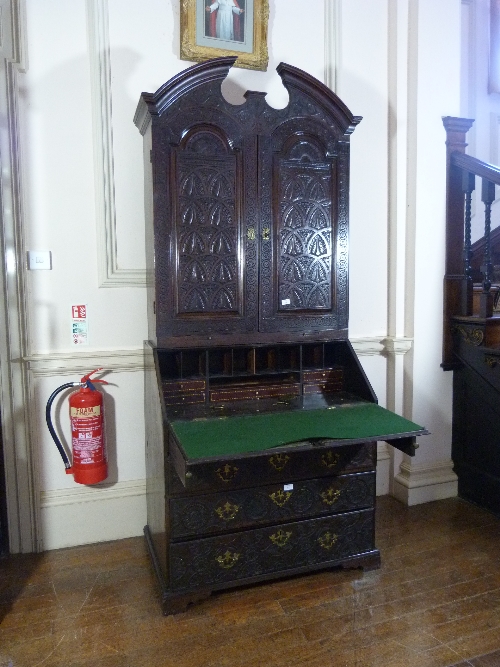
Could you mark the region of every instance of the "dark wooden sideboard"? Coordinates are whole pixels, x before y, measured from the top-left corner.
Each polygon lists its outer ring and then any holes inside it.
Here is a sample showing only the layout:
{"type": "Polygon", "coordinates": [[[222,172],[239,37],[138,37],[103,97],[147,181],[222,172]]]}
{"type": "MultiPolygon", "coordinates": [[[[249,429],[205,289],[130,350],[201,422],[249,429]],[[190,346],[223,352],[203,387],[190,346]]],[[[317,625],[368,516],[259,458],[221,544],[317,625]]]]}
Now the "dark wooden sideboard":
{"type": "Polygon", "coordinates": [[[375,395],[348,339],[348,236],[349,138],[359,121],[326,86],[300,70],[282,63],[277,70],[291,97],[286,109],[269,108],[263,93],[248,91],[244,105],[230,105],[221,94],[221,85],[235,58],[221,58],[192,67],[170,80],[154,94],[142,93],[134,120],[144,137],[145,194],[147,226],[149,339],[145,344],[146,386],[147,542],[161,587],[164,613],[175,613],[213,591],[334,566],[377,567],[380,559],[374,536],[376,440],[384,440],[413,456],[416,436],[426,433],[425,429],[378,406],[375,395]]]}

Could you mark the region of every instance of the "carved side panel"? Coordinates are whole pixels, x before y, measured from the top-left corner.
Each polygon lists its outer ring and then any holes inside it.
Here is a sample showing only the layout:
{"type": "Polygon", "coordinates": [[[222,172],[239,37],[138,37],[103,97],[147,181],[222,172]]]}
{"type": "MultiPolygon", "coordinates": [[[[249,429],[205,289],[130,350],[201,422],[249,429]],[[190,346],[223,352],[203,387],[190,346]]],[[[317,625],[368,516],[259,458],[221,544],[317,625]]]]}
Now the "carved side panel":
{"type": "Polygon", "coordinates": [[[176,155],[175,228],[175,247],[177,264],[176,295],[176,310],[177,314],[192,313],[210,315],[227,312],[240,313],[242,295],[240,258],[240,216],[237,204],[237,158],[228,151],[222,140],[213,133],[205,130],[194,133],[176,155]]]}
{"type": "Polygon", "coordinates": [[[278,252],[278,310],[330,310],[332,305],[332,252],[331,165],[317,162],[305,163],[300,159],[279,162],[279,196],[277,248],[278,252]]]}
{"type": "Polygon", "coordinates": [[[335,268],[336,264],[336,244],[338,240],[337,219],[339,204],[337,181],[337,159],[331,144],[325,144],[326,137],[306,134],[294,127],[294,131],[282,140],[280,150],[272,155],[267,147],[267,154],[263,160],[267,173],[261,177],[262,206],[261,254],[261,331],[294,331],[298,333],[338,329],[335,268]]]}

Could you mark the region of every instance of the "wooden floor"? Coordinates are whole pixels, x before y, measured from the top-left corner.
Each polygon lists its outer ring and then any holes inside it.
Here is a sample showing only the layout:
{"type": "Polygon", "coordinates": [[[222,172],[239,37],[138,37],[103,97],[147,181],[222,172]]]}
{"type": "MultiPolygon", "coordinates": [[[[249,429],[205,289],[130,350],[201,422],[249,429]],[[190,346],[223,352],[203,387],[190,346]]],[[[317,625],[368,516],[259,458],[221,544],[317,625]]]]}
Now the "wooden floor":
{"type": "Polygon", "coordinates": [[[409,508],[386,496],[378,500],[377,545],[382,551],[382,568],[376,571],[331,571],[215,595],[182,615],[162,617],[155,585],[142,537],[36,555],[11,557],[0,562],[0,667],[253,667],[441,667],[453,665],[500,666],[500,519],[455,498],[409,508]]]}

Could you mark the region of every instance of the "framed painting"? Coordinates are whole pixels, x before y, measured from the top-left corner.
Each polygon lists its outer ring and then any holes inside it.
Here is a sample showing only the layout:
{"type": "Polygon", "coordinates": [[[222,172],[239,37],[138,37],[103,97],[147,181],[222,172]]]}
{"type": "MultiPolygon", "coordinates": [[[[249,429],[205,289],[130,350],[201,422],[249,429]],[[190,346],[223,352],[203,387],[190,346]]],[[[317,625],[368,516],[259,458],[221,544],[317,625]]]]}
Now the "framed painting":
{"type": "Polygon", "coordinates": [[[180,59],[198,62],[221,56],[237,55],[236,66],[257,70],[266,70],[268,65],[267,32],[269,9],[268,0],[180,0],[181,6],[180,26],[181,30],[180,43],[180,59]]]}

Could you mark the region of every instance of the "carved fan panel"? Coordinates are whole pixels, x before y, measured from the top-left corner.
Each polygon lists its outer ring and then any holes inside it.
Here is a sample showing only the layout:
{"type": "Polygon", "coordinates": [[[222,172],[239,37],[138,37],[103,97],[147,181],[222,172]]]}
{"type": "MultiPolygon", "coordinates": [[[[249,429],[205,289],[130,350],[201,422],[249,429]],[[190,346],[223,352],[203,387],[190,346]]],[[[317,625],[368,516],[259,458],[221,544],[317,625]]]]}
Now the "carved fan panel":
{"type": "Polygon", "coordinates": [[[278,257],[278,307],[280,311],[299,310],[329,310],[332,306],[332,208],[331,195],[332,177],[330,164],[309,164],[302,161],[282,161],[279,170],[278,257]]]}
{"type": "Polygon", "coordinates": [[[177,313],[212,313],[239,312],[239,272],[238,259],[239,237],[239,222],[236,206],[236,160],[235,156],[216,157],[213,150],[209,151],[210,145],[205,135],[192,142],[196,152],[204,154],[203,160],[189,154],[180,154],[177,159],[177,179],[178,187],[175,226],[178,269],[177,274],[177,313]]]}

